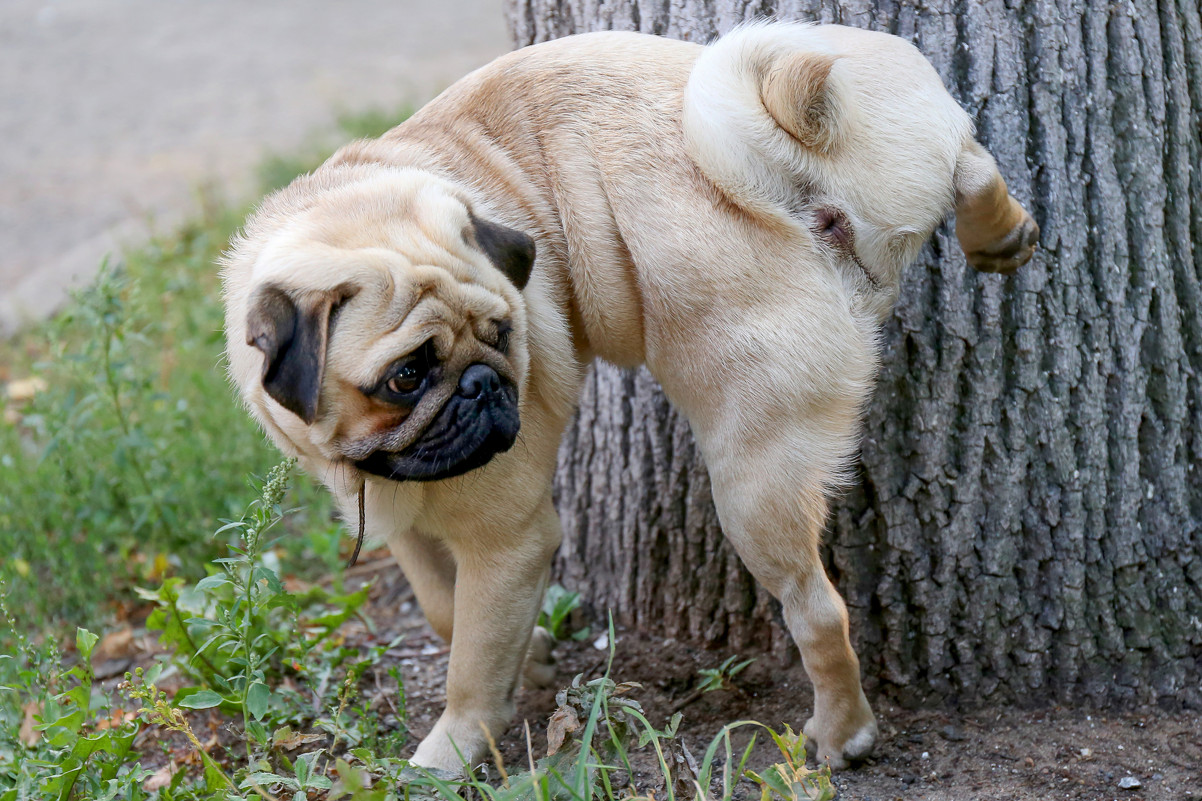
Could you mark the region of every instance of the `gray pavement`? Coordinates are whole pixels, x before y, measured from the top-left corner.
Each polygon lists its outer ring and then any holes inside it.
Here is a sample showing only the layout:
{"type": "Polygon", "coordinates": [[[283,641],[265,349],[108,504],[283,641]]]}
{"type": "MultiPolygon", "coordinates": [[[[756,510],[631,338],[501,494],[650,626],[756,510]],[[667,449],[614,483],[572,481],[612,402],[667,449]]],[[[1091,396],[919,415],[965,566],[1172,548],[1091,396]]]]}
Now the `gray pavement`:
{"type": "Polygon", "coordinates": [[[68,286],[89,279],[104,254],[168,228],[196,209],[199,187],[208,186],[230,198],[247,198],[255,166],[266,153],[299,148],[343,113],[423,102],[462,75],[509,49],[499,0],[23,0],[1,0],[0,5],[0,287],[0,337],[11,333],[24,321],[46,316],[63,300],[68,286]]]}

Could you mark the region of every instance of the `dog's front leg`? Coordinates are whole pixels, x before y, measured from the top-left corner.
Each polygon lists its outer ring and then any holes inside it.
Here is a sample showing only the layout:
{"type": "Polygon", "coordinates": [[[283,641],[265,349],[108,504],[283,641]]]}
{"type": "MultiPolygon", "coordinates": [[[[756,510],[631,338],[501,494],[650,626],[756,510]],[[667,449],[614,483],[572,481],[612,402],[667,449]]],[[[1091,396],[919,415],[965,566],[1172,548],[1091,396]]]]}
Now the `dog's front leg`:
{"type": "Polygon", "coordinates": [[[446,710],[417,749],[412,761],[422,766],[457,772],[478,762],[488,754],[489,737],[500,738],[515,712],[514,698],[544,592],[550,559],[560,539],[558,518],[547,499],[519,534],[498,548],[495,541],[483,548],[480,541],[453,541],[449,543],[457,565],[450,661],[446,689],[446,710]]]}

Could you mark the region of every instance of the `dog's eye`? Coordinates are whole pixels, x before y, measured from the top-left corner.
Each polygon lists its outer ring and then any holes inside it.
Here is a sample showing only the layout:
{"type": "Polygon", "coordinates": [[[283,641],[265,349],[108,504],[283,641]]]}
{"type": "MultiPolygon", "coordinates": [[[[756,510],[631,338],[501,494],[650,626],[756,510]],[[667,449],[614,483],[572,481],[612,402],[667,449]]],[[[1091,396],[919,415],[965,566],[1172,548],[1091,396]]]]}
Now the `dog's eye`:
{"type": "Polygon", "coordinates": [[[428,377],[436,362],[432,343],[428,342],[407,357],[393,364],[386,373],[386,377],[376,392],[383,399],[393,403],[405,404],[415,402],[415,394],[425,387],[428,377]]]}
{"type": "Polygon", "coordinates": [[[386,386],[392,392],[399,394],[407,394],[413,392],[421,386],[423,375],[416,367],[407,364],[398,369],[397,374],[387,382],[386,386]]]}
{"type": "Polygon", "coordinates": [[[814,221],[815,230],[819,237],[832,246],[842,249],[849,249],[852,245],[853,233],[849,222],[845,214],[840,210],[830,207],[822,207],[815,212],[814,221]]]}
{"type": "Polygon", "coordinates": [[[510,335],[513,326],[507,321],[503,320],[496,323],[496,342],[494,346],[497,351],[503,354],[508,354],[510,335]]]}

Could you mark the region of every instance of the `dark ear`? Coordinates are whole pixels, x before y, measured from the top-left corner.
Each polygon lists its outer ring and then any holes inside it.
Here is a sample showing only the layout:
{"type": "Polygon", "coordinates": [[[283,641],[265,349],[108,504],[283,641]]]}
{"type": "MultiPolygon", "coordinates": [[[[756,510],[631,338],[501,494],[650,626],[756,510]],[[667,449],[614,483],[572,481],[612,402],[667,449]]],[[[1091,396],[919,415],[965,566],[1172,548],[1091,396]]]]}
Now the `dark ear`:
{"type": "Polygon", "coordinates": [[[310,425],[315,421],[326,357],[326,350],[331,314],[335,305],[350,296],[347,291],[305,293],[296,300],[278,286],[268,285],[258,290],[251,300],[247,323],[247,342],[264,353],[262,384],[268,395],[310,425]]]}
{"type": "Polygon", "coordinates": [[[524,288],[530,277],[535,257],[535,244],[532,238],[520,231],[479,218],[474,215],[470,216],[473,237],[477,245],[488,257],[497,269],[507,276],[514,285],[520,290],[524,288]]]}

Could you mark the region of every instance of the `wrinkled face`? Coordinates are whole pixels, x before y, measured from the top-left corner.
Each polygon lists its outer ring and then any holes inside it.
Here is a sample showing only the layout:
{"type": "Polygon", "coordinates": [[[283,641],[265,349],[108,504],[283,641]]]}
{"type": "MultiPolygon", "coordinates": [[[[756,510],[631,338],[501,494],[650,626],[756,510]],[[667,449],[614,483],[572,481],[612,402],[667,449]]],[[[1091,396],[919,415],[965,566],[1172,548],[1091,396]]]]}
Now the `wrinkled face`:
{"type": "Polygon", "coordinates": [[[251,399],[265,423],[304,452],[392,480],[436,480],[456,476],[481,466],[514,444],[520,427],[519,402],[527,367],[525,308],[520,293],[533,267],[534,242],[526,235],[476,216],[454,188],[426,175],[408,173],[329,192],[273,239],[257,258],[246,313],[245,341],[262,355],[261,396],[251,399]]]}

